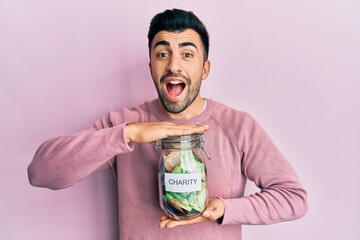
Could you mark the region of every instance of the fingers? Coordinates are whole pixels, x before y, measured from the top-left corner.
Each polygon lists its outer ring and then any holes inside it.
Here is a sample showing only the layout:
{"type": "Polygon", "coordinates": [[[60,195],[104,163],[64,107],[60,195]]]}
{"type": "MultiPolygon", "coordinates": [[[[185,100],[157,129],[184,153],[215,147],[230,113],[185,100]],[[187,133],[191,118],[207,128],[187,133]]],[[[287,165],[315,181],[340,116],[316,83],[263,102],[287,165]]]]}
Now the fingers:
{"type": "Polygon", "coordinates": [[[166,226],[171,220],[172,222],[172,219],[166,216],[162,216],[160,219],[160,222],[159,227],[162,228],[166,228],[166,226]]]}
{"type": "Polygon", "coordinates": [[[139,123],[127,123],[125,126],[125,138],[128,143],[132,142],[135,143],[150,143],[167,137],[188,135],[193,134],[206,132],[210,126],[204,125],[178,124],[167,122],[141,122],[139,123]]]}
{"type": "Polygon", "coordinates": [[[190,135],[190,134],[203,133],[207,131],[209,127],[210,126],[204,125],[186,125],[180,124],[182,125],[177,125],[169,126],[167,129],[166,135],[165,137],[177,136],[190,135]]]}
{"type": "Polygon", "coordinates": [[[161,220],[159,226],[161,228],[172,228],[180,226],[184,226],[194,224],[201,223],[207,221],[204,217],[200,216],[193,219],[185,220],[175,220],[171,218],[166,216],[163,216],[159,219],[161,220]]]}

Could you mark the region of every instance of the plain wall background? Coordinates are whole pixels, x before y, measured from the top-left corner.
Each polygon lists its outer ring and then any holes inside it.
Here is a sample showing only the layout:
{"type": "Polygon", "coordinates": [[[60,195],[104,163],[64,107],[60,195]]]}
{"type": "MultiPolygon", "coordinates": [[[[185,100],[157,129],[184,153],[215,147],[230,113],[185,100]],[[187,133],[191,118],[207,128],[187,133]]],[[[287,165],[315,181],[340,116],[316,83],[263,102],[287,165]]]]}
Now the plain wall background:
{"type": "Polygon", "coordinates": [[[176,7],[194,11],[205,22],[210,34],[210,56],[212,67],[209,78],[203,83],[202,96],[220,101],[235,108],[249,112],[261,123],[297,171],[309,194],[310,209],[307,215],[300,220],[267,226],[244,226],[244,239],[301,240],[305,239],[360,240],[359,174],[360,124],[360,0],[232,1],[197,1],[155,0],[151,1],[85,0],[64,1],[56,0],[0,0],[0,125],[2,129],[0,133],[0,239],[9,240],[80,240],[115,240],[117,236],[117,209],[114,177],[108,172],[96,173],[70,188],[58,191],[31,187],[28,182],[26,169],[39,145],[45,140],[54,136],[70,134],[88,127],[96,120],[111,110],[137,105],[156,96],[148,68],[147,31],[150,20],[157,12],[176,7]]]}

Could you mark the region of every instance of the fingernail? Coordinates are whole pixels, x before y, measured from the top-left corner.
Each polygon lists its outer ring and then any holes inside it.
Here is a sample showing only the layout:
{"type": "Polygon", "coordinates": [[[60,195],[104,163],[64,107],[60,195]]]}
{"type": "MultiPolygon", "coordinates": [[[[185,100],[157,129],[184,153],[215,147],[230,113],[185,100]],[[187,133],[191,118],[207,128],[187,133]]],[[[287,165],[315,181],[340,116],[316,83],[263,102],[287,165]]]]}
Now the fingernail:
{"type": "Polygon", "coordinates": [[[208,211],[204,211],[206,212],[203,212],[202,216],[203,214],[203,217],[207,218],[210,217],[210,213],[208,211]]]}

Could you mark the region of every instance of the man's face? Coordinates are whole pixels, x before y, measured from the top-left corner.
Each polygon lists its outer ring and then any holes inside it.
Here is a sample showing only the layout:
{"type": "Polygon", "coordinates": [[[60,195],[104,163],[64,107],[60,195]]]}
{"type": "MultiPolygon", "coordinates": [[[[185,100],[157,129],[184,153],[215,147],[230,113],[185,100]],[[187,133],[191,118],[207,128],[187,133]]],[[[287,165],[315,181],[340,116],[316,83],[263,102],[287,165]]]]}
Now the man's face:
{"type": "Polygon", "coordinates": [[[200,36],[194,31],[189,29],[182,32],[173,32],[161,31],[157,33],[151,43],[150,56],[150,68],[152,77],[160,99],[166,111],[170,113],[177,114],[182,112],[186,109],[193,104],[195,106],[200,105],[192,103],[202,101],[199,94],[201,83],[207,76],[209,71],[210,64],[207,60],[204,64],[203,53],[203,48],[200,36]]]}

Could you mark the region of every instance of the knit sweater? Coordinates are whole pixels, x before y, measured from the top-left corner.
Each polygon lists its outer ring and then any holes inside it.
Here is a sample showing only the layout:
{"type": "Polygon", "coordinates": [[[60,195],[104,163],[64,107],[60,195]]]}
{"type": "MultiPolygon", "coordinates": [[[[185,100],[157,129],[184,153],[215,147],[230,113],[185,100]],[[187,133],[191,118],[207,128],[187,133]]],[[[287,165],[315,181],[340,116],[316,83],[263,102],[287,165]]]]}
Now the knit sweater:
{"type": "Polygon", "coordinates": [[[125,108],[111,113],[94,123],[93,127],[69,136],[61,136],[48,140],[40,146],[28,168],[30,182],[35,186],[57,189],[67,188],[96,170],[112,169],[117,176],[119,215],[119,239],[151,240],[168,239],[192,239],[196,240],[207,239],[241,239],[243,224],[268,224],[292,220],[302,217],[306,213],[307,207],[306,192],[302,186],[294,170],[263,129],[248,113],[236,110],[210,99],[204,111],[193,118],[184,120],[170,118],[161,112],[155,99],[132,109],[125,108]],[[176,123],[199,124],[209,125],[209,130],[204,134],[205,148],[212,160],[204,159],[207,170],[207,182],[209,198],[223,198],[225,205],[225,213],[221,224],[209,221],[204,223],[170,229],[159,229],[158,224],[163,213],[159,205],[158,174],[161,151],[154,148],[154,144],[127,144],[124,135],[125,124],[129,122],[146,122],[149,121],[167,121],[176,123]],[[244,196],[245,183],[248,178],[259,187],[260,191],[249,196],[244,196]]]}

